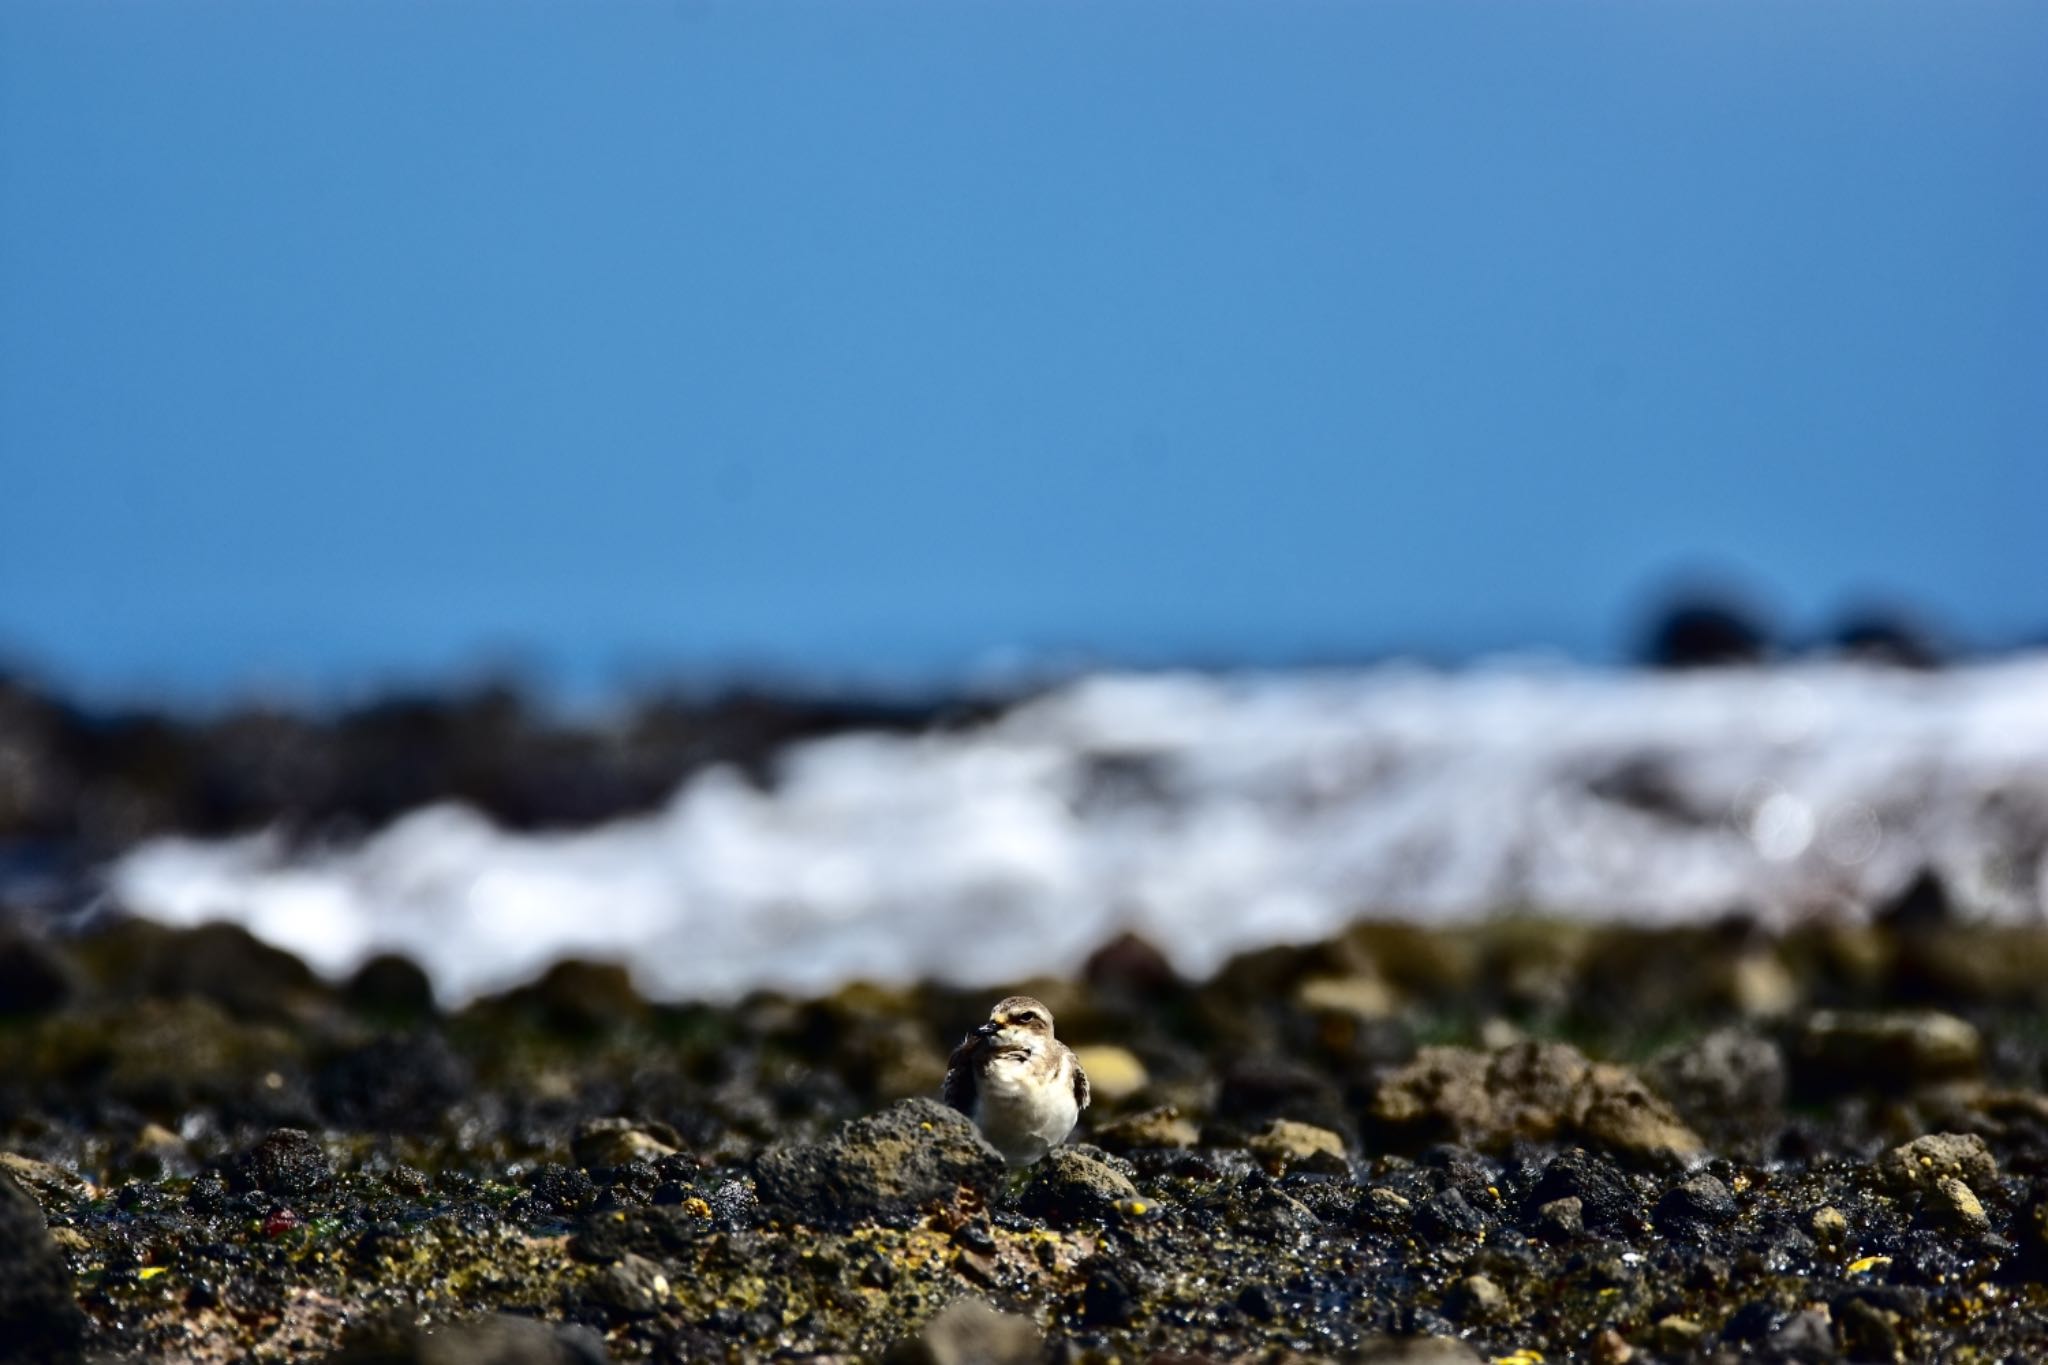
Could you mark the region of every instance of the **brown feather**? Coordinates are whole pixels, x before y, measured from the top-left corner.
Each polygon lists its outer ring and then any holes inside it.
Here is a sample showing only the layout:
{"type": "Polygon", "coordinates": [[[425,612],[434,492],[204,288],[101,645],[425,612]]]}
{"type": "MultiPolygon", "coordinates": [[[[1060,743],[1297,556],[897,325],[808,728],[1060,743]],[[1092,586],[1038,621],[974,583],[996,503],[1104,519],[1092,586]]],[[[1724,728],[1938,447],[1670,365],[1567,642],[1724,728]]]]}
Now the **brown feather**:
{"type": "Polygon", "coordinates": [[[1091,1098],[1090,1085],[1077,1055],[1073,1059],[1073,1088],[1078,1107],[1084,1109],[1089,1106],[1091,1098]]]}
{"type": "Polygon", "coordinates": [[[976,1106],[978,1061],[979,1055],[986,1042],[983,1038],[970,1035],[961,1042],[951,1055],[942,1090],[942,1099],[948,1106],[972,1117],[976,1106]]]}

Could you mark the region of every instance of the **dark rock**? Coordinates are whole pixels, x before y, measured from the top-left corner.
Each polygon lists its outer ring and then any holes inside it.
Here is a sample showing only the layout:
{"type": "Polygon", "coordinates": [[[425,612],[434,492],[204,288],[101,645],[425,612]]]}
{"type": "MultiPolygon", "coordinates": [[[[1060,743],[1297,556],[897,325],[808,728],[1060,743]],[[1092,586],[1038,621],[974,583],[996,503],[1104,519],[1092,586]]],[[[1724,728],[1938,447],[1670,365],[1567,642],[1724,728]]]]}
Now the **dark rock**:
{"type": "Polygon", "coordinates": [[[930,1099],[902,1101],[883,1112],[847,1123],[828,1142],[777,1149],[763,1155],[755,1165],[760,1199],[797,1220],[838,1227],[866,1218],[907,1218],[929,1205],[951,1201],[963,1187],[986,1193],[1000,1183],[1006,1169],[1001,1158],[967,1117],[930,1099]]]}
{"type": "Polygon", "coordinates": [[[1755,664],[1763,661],[1770,652],[1768,631],[1754,610],[1725,593],[1691,591],[1674,599],[1654,623],[1643,646],[1643,661],[1654,667],[1671,669],[1755,664]]]}
{"type": "Polygon", "coordinates": [[[1769,1300],[1757,1299],[1743,1304],[1734,1311],[1723,1325],[1721,1336],[1724,1341],[1736,1343],[1760,1343],[1772,1337],[1784,1324],[1788,1316],[1779,1306],[1769,1300]]]}
{"type": "Polygon", "coordinates": [[[1575,1240],[1585,1234],[1584,1201],[1577,1196],[1566,1196],[1535,1207],[1530,1225],[1534,1234],[1548,1241],[1563,1243],[1575,1240]]]}
{"type": "Polygon", "coordinates": [[[378,1018],[411,1020],[432,1015],[436,1007],[432,985],[424,970],[409,957],[387,952],[370,958],[350,978],[343,989],[344,998],[352,1008],[363,1014],[378,1018]]]}
{"type": "Polygon", "coordinates": [[[1140,1194],[1129,1178],[1102,1158],[1069,1146],[1053,1150],[1037,1167],[1019,1202],[1024,1212],[1061,1227],[1107,1220],[1117,1215],[1119,1203],[1138,1200],[1140,1194]]]}
{"type": "Polygon", "coordinates": [[[1769,1349],[1779,1359],[1823,1365],[1836,1359],[1830,1320],[1825,1314],[1817,1310],[1807,1309],[1791,1314],[1768,1340],[1769,1349]]]}
{"type": "Polygon", "coordinates": [[[315,1077],[315,1093],[322,1110],[338,1125],[389,1131],[426,1132],[437,1126],[448,1110],[466,1095],[471,1083],[470,1068],[439,1033],[383,1037],[330,1058],[315,1077]]]}
{"type": "Polygon", "coordinates": [[[604,1210],[591,1213],[568,1244],[568,1253],[573,1259],[594,1264],[608,1264],[634,1255],[658,1261],[685,1253],[695,1241],[712,1232],[712,1220],[701,1212],[678,1205],[657,1205],[627,1210],[604,1210]]]}
{"type": "Polygon", "coordinates": [[[1083,979],[1097,992],[1136,1001],[1151,999],[1176,989],[1181,985],[1179,976],[1163,952],[1145,938],[1127,932],[1108,942],[1089,956],[1082,970],[1083,979]]]}
{"type": "Polygon", "coordinates": [[[629,1253],[601,1269],[591,1282],[590,1293],[592,1299],[624,1317],[646,1317],[657,1313],[671,1301],[671,1284],[660,1266],[641,1255],[629,1253]]]}
{"type": "Polygon", "coordinates": [[[229,1191],[226,1180],[218,1170],[207,1170],[200,1173],[194,1180],[187,1194],[186,1206],[189,1211],[202,1216],[216,1216],[225,1211],[229,1197],[229,1191]]]}
{"type": "Polygon", "coordinates": [[[1348,1140],[1356,1132],[1342,1095],[1327,1077],[1308,1067],[1289,1061],[1271,1058],[1242,1062],[1227,1070],[1211,1116],[1217,1138],[1238,1142],[1280,1120],[1289,1120],[1327,1129],[1348,1140]]]}
{"type": "Polygon", "coordinates": [[[569,1033],[588,1033],[629,1023],[645,1014],[646,1005],[633,986],[630,973],[624,965],[571,959],[555,963],[535,982],[504,997],[504,1002],[515,1007],[535,1010],[550,1027],[569,1033]]]}
{"type": "Polygon", "coordinates": [[[279,1127],[237,1158],[231,1173],[231,1182],[238,1191],[259,1190],[275,1196],[297,1196],[312,1193],[326,1187],[334,1174],[325,1150],[305,1131],[279,1127]]]}
{"type": "Polygon", "coordinates": [[[1948,653],[1927,627],[1909,615],[1889,608],[1869,608],[1847,615],[1833,632],[1832,645],[1837,652],[1860,663],[1901,669],[1928,670],[1942,667],[1948,653]]]}
{"type": "Polygon", "coordinates": [[[916,1336],[891,1348],[884,1358],[887,1365],[1037,1365],[1041,1358],[1042,1333],[1028,1318],[1001,1312],[982,1299],[968,1298],[955,1301],[930,1320],[916,1336]]]}
{"type": "Polygon", "coordinates": [[[1667,1191],[1659,1200],[1653,1212],[1653,1220],[1657,1228],[1666,1233],[1692,1233],[1725,1222],[1736,1214],[1737,1206],[1734,1196],[1723,1182],[1712,1175],[1703,1173],[1688,1179],[1667,1191]]]}
{"type": "Polygon", "coordinates": [[[1081,1309],[1082,1320],[1092,1327],[1113,1327],[1127,1324],[1135,1317],[1138,1306],[1138,1298],[1125,1277],[1112,1267],[1099,1265],[1090,1273],[1083,1290],[1081,1309]]]}
{"type": "Polygon", "coordinates": [[[1631,1237],[1646,1229],[1642,1199],[1628,1175],[1610,1161],[1581,1149],[1573,1149],[1552,1157],[1524,1200],[1524,1208],[1531,1216],[1555,1200],[1578,1198],[1584,1226],[1606,1234],[1631,1237]]]}
{"type": "Polygon", "coordinates": [[[579,1126],[572,1140],[572,1154],[577,1164],[589,1170],[621,1166],[631,1162],[654,1162],[666,1157],[677,1155],[684,1144],[673,1128],[657,1121],[612,1117],[588,1120],[579,1126]]]}
{"type": "Polygon", "coordinates": [[[524,1182],[536,1202],[543,1208],[558,1214],[573,1214],[590,1208],[597,1201],[598,1189],[591,1177],[581,1169],[557,1163],[546,1163],[529,1172],[524,1182]]]}
{"type": "Polygon", "coordinates": [[[1858,1365],[1894,1365],[1904,1359],[1897,1315],[1883,1310],[1862,1296],[1852,1296],[1833,1305],[1834,1326],[1842,1355],[1858,1365]]]}
{"type": "Polygon", "coordinates": [[[1472,1205],[1456,1187],[1450,1187],[1427,1199],[1414,1211],[1413,1224],[1415,1232],[1427,1241],[1439,1245],[1465,1240],[1478,1239],[1485,1233],[1488,1219],[1472,1205]]]}
{"type": "Polygon", "coordinates": [[[1872,916],[1875,922],[1894,932],[1912,934],[1941,928],[1956,920],[1956,912],[1945,882],[1936,870],[1924,867],[1897,893],[1878,907],[1872,916]]]}
{"type": "Polygon", "coordinates": [[[1485,1275],[1475,1274],[1463,1278],[1454,1283],[1445,1296],[1444,1310],[1453,1320],[1471,1323],[1497,1322],[1509,1316],[1510,1311],[1506,1294],[1494,1280],[1485,1275]]]}
{"type": "Polygon", "coordinates": [[[1703,1126],[1747,1126],[1767,1124],[1782,1111],[1787,1088],[1787,1069],[1782,1051],[1774,1041],[1740,1029],[1723,1028],[1667,1050],[1649,1064],[1649,1079],[1689,1122],[1703,1126]]]}
{"type": "Polygon", "coordinates": [[[311,970],[296,956],[263,942],[238,925],[219,923],[188,929],[170,929],[138,920],[124,923],[92,945],[98,960],[125,989],[160,998],[195,997],[211,1001],[238,1017],[253,1019],[289,1018],[302,1002],[317,995],[317,981],[311,970]]]}
{"type": "Polygon", "coordinates": [[[55,1012],[70,1002],[77,990],[76,974],[67,959],[47,941],[23,932],[0,928],[0,1016],[35,1016],[55,1012]]]}
{"type": "Polygon", "coordinates": [[[86,1320],[74,1301],[70,1273],[61,1252],[51,1238],[40,1206],[8,1176],[0,1173],[0,1354],[26,1365],[66,1365],[81,1359],[86,1320]]]}

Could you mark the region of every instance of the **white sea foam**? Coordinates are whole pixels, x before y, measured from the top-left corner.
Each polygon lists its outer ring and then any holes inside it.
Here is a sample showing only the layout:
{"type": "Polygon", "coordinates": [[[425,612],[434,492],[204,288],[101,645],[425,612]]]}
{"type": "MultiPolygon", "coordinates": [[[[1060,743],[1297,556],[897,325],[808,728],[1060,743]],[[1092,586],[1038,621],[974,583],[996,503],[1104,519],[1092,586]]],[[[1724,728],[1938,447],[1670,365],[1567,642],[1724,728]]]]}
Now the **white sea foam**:
{"type": "Polygon", "coordinates": [[[1653,923],[1747,909],[1771,919],[1852,910],[1933,864],[1973,910],[1996,917],[2037,917],[2048,900],[2048,656],[1927,674],[1821,664],[1683,675],[1608,673],[1524,663],[1449,674],[1399,667],[1313,675],[1097,675],[1060,688],[968,733],[838,736],[791,749],[766,792],[729,769],[695,776],[659,812],[565,835],[512,835],[460,806],[423,808],[349,850],[293,854],[268,835],[214,843],[170,838],[140,847],[111,870],[116,896],[136,912],[176,924],[231,919],[335,974],[386,948],[413,955],[450,1003],[519,981],[566,954],[623,959],[652,995],[722,997],[762,984],[815,989],[856,977],[982,982],[1069,967],[1119,928],[1139,929],[1197,973],[1243,947],[1320,935],[1365,912],[1443,919],[1524,907],[1653,923]]]}

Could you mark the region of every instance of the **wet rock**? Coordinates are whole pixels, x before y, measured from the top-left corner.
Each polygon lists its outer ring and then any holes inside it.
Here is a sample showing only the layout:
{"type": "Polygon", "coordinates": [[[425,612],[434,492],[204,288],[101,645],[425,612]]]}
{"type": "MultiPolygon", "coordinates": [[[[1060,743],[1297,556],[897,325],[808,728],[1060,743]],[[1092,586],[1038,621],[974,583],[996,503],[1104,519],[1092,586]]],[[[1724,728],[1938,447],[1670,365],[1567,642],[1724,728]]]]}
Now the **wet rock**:
{"type": "Polygon", "coordinates": [[[1098,1145],[1111,1152],[1123,1152],[1158,1149],[1182,1149],[1196,1146],[1201,1135],[1194,1124],[1183,1117],[1177,1107],[1169,1105],[1152,1108],[1115,1120],[1095,1130],[1093,1136],[1098,1145]]]}
{"type": "Polygon", "coordinates": [[[1551,1158],[1523,1201],[1526,1212],[1533,1216],[1553,1202],[1569,1198],[1578,1200],[1581,1220],[1586,1227],[1608,1235],[1630,1238],[1646,1229],[1642,1198],[1629,1176],[1610,1160],[1582,1149],[1572,1149],[1551,1158]]]}
{"type": "Polygon", "coordinates": [[[1297,1168],[1327,1173],[1342,1174],[1348,1172],[1344,1141],[1340,1134],[1308,1124],[1277,1118],[1250,1139],[1249,1148],[1270,1169],[1297,1168]]]}
{"type": "Polygon", "coordinates": [[[1041,1357],[1042,1333],[1028,1318],[1001,1312],[982,1299],[968,1298],[955,1301],[931,1319],[916,1336],[895,1346],[883,1357],[887,1365],[1037,1365],[1041,1357]]]}
{"type": "Polygon", "coordinates": [[[1415,1233],[1430,1243],[1442,1245],[1464,1240],[1478,1240],[1485,1234],[1488,1220],[1465,1196],[1457,1187],[1452,1186],[1430,1197],[1414,1209],[1412,1224],[1415,1233]]]}
{"type": "Polygon", "coordinates": [[[283,1128],[274,1130],[236,1159],[229,1181],[237,1191],[259,1190],[274,1196],[297,1196],[317,1192],[329,1183],[334,1172],[324,1149],[307,1133],[299,1129],[283,1128]]]}
{"type": "Polygon", "coordinates": [[[598,1200],[598,1187],[588,1174],[580,1169],[558,1163],[545,1163],[528,1172],[524,1182],[534,1201],[541,1208],[563,1216],[588,1209],[598,1200]]]}
{"type": "Polygon", "coordinates": [[[1884,1152],[1875,1165],[1879,1176],[1893,1191],[1932,1190],[1945,1178],[1955,1178],[1975,1188],[1989,1188],[1997,1174],[1997,1164],[1983,1139],[1975,1134],[1942,1133],[1922,1136],[1884,1152]]]}
{"type": "Polygon", "coordinates": [[[430,1032],[416,1035],[384,1037],[344,1052],[327,1061],[315,1078],[315,1094],[324,1113],[341,1126],[417,1133],[431,1131],[467,1093],[471,1084],[470,1068],[439,1033],[430,1032]]]}
{"type": "Polygon", "coordinates": [[[1575,1240],[1585,1234],[1584,1202],[1579,1196],[1567,1196],[1541,1204],[1535,1208],[1531,1228],[1534,1234],[1548,1241],[1562,1243],[1575,1240]]]}
{"type": "Polygon", "coordinates": [[[37,1202],[6,1173],[0,1173],[0,1344],[9,1360],[20,1360],[25,1365],[66,1365],[81,1359],[86,1320],[74,1301],[70,1273],[59,1248],[52,1240],[37,1202]]]}
{"type": "Polygon", "coordinates": [[[1687,1180],[1667,1191],[1659,1200],[1653,1212],[1653,1221],[1658,1229],[1668,1234],[1696,1233],[1729,1220],[1738,1211],[1735,1198],[1726,1185],[1713,1175],[1703,1173],[1687,1180]]]}
{"type": "Polygon", "coordinates": [[[1098,1101],[1114,1103],[1128,1098],[1142,1089],[1150,1079],[1144,1064],[1129,1049],[1112,1045],[1090,1045],[1077,1048],[1076,1052],[1089,1081],[1093,1097],[1098,1101]]]}
{"type": "Polygon", "coordinates": [[[1649,1064],[1649,1078],[1687,1121],[1704,1126],[1746,1126],[1768,1123],[1782,1110],[1787,1088],[1787,1069],[1782,1051],[1773,1040],[1740,1029],[1724,1028],[1666,1050],[1649,1064]]]}
{"type": "Polygon", "coordinates": [[[1104,1221],[1117,1216],[1119,1203],[1139,1200],[1139,1192],[1128,1177],[1101,1157],[1071,1146],[1054,1149],[1037,1167],[1019,1201],[1024,1212],[1060,1227],[1104,1221]]]}
{"type": "Polygon", "coordinates": [[[635,1161],[651,1163],[678,1153],[684,1145],[680,1136],[668,1125],[652,1121],[638,1121],[620,1117],[590,1119],[579,1126],[572,1140],[572,1154],[576,1163],[586,1169],[621,1167],[635,1161]]]}
{"type": "Polygon", "coordinates": [[[838,1226],[867,1218],[906,1218],[928,1205],[950,1201],[964,1187],[986,1193],[998,1184],[1006,1171],[1002,1159],[965,1116],[928,1098],[903,1101],[880,1113],[848,1123],[828,1142],[783,1148],[763,1155],[755,1165],[760,1200],[802,1221],[838,1226]]]}
{"type": "Polygon", "coordinates": [[[1794,1047],[1794,1079],[1802,1093],[1823,1098],[1856,1089],[1898,1094],[1942,1081],[1974,1076],[1981,1067],[1984,1046],[1976,1028],[1963,1020],[1934,1010],[1883,1012],[1821,1011],[1807,1018],[1794,1047]]]}

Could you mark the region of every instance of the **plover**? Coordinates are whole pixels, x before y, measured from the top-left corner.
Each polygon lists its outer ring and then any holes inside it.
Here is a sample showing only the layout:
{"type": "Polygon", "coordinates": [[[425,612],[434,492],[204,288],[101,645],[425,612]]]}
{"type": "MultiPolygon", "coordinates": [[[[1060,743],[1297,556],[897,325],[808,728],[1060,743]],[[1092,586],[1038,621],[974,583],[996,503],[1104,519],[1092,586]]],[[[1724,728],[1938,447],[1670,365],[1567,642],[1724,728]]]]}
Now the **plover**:
{"type": "Polygon", "coordinates": [[[973,1030],[953,1052],[943,1087],[944,1102],[969,1116],[1011,1167],[1033,1165],[1069,1135],[1090,1099],[1089,1083],[1075,1053],[1055,1038],[1053,1016],[1043,1003],[1027,996],[1012,996],[997,1003],[986,1022],[973,1030]]]}

